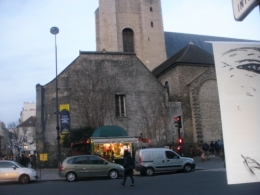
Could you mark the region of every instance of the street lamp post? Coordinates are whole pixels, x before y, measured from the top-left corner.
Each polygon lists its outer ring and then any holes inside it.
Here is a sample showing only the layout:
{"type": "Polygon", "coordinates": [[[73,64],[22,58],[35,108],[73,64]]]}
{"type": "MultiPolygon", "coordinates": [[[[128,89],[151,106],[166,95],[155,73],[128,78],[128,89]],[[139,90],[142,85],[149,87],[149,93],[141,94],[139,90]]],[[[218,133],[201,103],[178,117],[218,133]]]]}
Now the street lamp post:
{"type": "Polygon", "coordinates": [[[58,87],[57,70],[57,51],[56,38],[56,34],[60,33],[59,32],[59,29],[56,27],[52,27],[50,30],[51,34],[55,35],[55,54],[56,70],[56,80],[55,78],[56,82],[56,112],[55,110],[56,118],[56,123],[57,139],[58,156],[57,161],[58,159],[58,167],[60,171],[61,161],[61,157],[60,153],[61,155],[60,148],[60,134],[59,129],[60,131],[59,122],[59,116],[58,99],[58,87]]]}

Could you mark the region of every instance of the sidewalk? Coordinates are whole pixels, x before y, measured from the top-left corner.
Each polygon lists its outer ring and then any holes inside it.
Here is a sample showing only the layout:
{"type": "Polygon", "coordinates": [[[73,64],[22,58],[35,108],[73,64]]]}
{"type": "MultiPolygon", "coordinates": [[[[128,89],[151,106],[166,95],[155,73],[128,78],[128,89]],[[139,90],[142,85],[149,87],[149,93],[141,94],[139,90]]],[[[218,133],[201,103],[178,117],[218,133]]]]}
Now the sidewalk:
{"type": "MultiPolygon", "coordinates": [[[[193,158],[196,164],[195,170],[207,170],[211,169],[218,170],[225,170],[224,166],[224,162],[221,158],[213,156],[210,156],[210,160],[203,162],[201,161],[199,156],[197,156],[193,157],[193,158]]],[[[43,169],[38,169],[36,170],[38,174],[39,177],[38,181],[44,181],[61,180],[67,180],[64,178],[59,177],[59,173],[58,169],[49,169],[41,168],[43,169]]],[[[135,174],[140,174],[137,172],[135,172],[135,174]]]]}

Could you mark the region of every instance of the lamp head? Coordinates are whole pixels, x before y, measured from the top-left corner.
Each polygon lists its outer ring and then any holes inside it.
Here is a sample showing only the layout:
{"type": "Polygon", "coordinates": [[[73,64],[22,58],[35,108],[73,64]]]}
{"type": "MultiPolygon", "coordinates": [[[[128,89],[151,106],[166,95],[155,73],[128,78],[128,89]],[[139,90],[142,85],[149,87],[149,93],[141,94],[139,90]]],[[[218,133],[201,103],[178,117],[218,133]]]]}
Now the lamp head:
{"type": "Polygon", "coordinates": [[[51,34],[54,34],[55,35],[59,33],[59,29],[56,27],[52,27],[50,30],[51,34]]]}

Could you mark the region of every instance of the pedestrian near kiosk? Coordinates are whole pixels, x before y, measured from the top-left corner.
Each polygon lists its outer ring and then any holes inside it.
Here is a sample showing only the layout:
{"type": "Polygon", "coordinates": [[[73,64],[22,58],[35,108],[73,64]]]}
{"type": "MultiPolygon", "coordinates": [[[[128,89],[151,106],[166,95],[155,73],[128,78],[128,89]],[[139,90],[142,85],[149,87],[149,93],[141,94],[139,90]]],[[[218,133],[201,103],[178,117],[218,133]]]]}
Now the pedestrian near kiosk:
{"type": "Polygon", "coordinates": [[[131,183],[132,181],[131,187],[135,186],[134,185],[133,171],[134,167],[134,163],[130,153],[128,150],[125,150],[124,153],[124,178],[122,183],[120,184],[123,186],[125,186],[125,183],[128,176],[131,178],[131,183]]]}
{"type": "Polygon", "coordinates": [[[206,142],[205,142],[202,147],[203,151],[204,151],[205,157],[208,161],[209,159],[209,144],[206,142]]]}
{"type": "Polygon", "coordinates": [[[214,152],[215,150],[215,143],[214,145],[213,141],[211,141],[210,146],[210,154],[213,155],[216,153],[214,152]]]}

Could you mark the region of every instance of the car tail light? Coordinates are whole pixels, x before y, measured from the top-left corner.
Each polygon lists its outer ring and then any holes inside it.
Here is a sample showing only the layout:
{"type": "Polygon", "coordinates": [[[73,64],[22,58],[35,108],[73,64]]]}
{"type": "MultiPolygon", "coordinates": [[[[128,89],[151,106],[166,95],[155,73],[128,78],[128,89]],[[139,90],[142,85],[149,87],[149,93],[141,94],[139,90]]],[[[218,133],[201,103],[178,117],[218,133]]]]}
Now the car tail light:
{"type": "Polygon", "coordinates": [[[142,158],[143,157],[139,156],[139,164],[142,165],[142,158]]]}
{"type": "Polygon", "coordinates": [[[60,170],[63,171],[64,171],[65,167],[63,166],[61,166],[60,170]]]}

